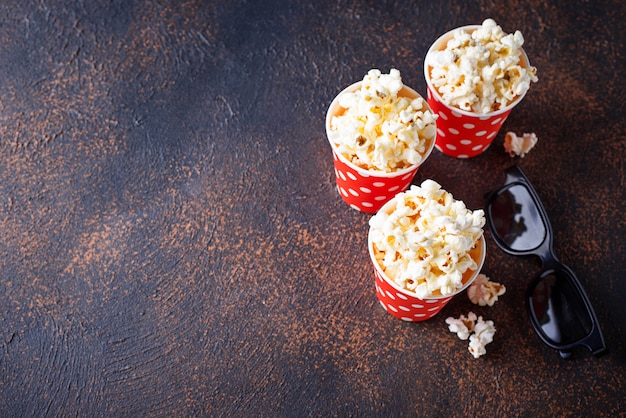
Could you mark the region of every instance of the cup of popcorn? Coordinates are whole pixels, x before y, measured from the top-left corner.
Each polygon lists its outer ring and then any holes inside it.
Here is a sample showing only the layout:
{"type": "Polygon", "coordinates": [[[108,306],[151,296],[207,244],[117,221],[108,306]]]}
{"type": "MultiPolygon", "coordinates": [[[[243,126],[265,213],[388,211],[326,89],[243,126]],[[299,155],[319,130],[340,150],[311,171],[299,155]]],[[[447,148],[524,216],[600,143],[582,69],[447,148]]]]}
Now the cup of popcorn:
{"type": "Polygon", "coordinates": [[[427,100],[432,111],[438,115],[437,128],[436,148],[447,155],[459,158],[467,158],[477,156],[486,150],[490,145],[513,108],[521,101],[529,89],[531,82],[537,82],[536,68],[531,66],[527,56],[522,47],[524,40],[520,30],[507,35],[493,19],[487,19],[480,25],[473,25],[461,27],[448,32],[436,40],[427,52],[424,62],[424,70],[427,87],[427,100]]]}
{"type": "Polygon", "coordinates": [[[424,99],[415,91],[402,83],[400,72],[392,68],[387,75],[376,69],[371,69],[362,80],[346,88],[332,101],[326,116],[326,133],[333,152],[335,174],[338,192],[344,201],[353,208],[363,212],[374,213],[395,195],[409,187],[418,169],[430,155],[435,144],[436,130],[435,116],[424,99]]]}
{"type": "Polygon", "coordinates": [[[483,231],[485,219],[483,210],[470,211],[462,201],[456,199],[433,180],[426,180],[419,186],[413,185],[406,191],[398,194],[381,208],[369,221],[368,248],[371,260],[374,266],[376,296],[385,310],[397,318],[407,321],[422,321],[434,317],[455,295],[464,291],[479,274],[485,259],[486,247],[483,231]]]}

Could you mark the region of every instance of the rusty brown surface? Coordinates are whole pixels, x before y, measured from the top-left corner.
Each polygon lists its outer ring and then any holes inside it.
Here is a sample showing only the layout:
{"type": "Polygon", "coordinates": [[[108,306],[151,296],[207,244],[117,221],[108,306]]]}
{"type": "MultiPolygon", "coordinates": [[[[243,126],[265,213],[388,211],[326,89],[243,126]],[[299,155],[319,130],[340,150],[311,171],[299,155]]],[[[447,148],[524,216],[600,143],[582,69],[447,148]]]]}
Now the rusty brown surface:
{"type": "MultiPolygon", "coordinates": [[[[0,16],[0,416],[624,416],[626,289],[624,191],[626,149],[623,82],[626,4],[618,1],[575,2],[564,8],[558,1],[498,2],[338,2],[64,1],[2,1],[0,16]],[[555,252],[579,274],[603,327],[611,353],[597,360],[581,349],[567,362],[541,343],[530,327],[522,300],[527,283],[540,268],[536,259],[507,257],[489,240],[484,272],[508,288],[493,308],[476,307],[462,294],[430,321],[413,325],[391,318],[376,301],[366,247],[368,215],[349,209],[336,193],[330,150],[324,132],[324,114],[334,95],[373,68],[399,68],[406,84],[424,94],[423,57],[432,40],[453,27],[477,23],[491,16],[508,31],[521,30],[539,79],[502,129],[537,134],[540,143],[520,162],[544,202],[555,231],[555,252]],[[486,356],[476,360],[467,352],[467,344],[448,332],[444,319],[472,311],[494,320],[498,330],[486,356]]],[[[500,185],[512,160],[502,149],[503,131],[486,153],[472,160],[455,160],[435,151],[413,181],[433,178],[473,209],[484,207],[483,193],[500,185]]]]}

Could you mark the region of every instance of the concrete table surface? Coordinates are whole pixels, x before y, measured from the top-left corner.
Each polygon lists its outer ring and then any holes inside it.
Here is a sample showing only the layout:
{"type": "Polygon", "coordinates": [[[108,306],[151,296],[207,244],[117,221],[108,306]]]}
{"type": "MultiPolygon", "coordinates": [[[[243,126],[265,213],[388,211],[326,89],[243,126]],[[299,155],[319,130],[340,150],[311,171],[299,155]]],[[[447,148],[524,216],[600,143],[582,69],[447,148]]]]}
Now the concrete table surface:
{"type": "Polygon", "coordinates": [[[617,1],[545,1],[333,2],[11,0],[0,3],[0,416],[40,417],[239,416],[607,416],[625,416],[626,230],[624,203],[626,139],[624,59],[626,3],[617,1]],[[523,300],[527,284],[540,270],[538,259],[505,255],[488,235],[484,273],[508,289],[493,307],[475,306],[461,293],[435,317],[422,323],[407,323],[391,317],[377,302],[366,244],[369,216],[347,207],[336,191],[331,151],[324,130],[325,111],[336,94],[372,68],[401,70],[404,83],[426,95],[422,61],[429,46],[441,34],[457,26],[480,23],[490,16],[508,32],[520,30],[539,78],[485,153],[473,159],[454,159],[435,150],[413,180],[414,185],[431,177],[473,209],[485,207],[484,193],[503,184],[505,169],[518,162],[535,186],[553,223],[556,254],[578,274],[595,308],[611,353],[597,359],[581,348],[567,361],[542,343],[530,327],[523,300]],[[445,318],[471,311],[495,322],[497,332],[484,357],[473,359],[464,342],[448,331],[445,318]],[[524,159],[510,157],[503,149],[504,132],[535,132],[540,142],[524,159]]]}

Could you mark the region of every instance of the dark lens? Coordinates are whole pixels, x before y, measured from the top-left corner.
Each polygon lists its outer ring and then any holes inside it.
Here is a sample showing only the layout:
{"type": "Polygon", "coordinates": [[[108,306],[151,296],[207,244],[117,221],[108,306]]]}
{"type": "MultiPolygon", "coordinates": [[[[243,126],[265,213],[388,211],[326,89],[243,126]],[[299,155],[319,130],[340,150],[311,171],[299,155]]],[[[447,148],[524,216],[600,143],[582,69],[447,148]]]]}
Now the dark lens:
{"type": "Polygon", "coordinates": [[[590,333],[592,326],[592,320],[581,296],[569,275],[565,272],[557,270],[549,272],[542,277],[536,284],[530,296],[530,307],[534,318],[537,322],[546,338],[557,345],[563,345],[578,342],[590,333]]]}
{"type": "Polygon", "coordinates": [[[523,251],[535,249],[544,241],[546,234],[546,228],[537,210],[536,205],[529,192],[523,185],[516,184],[498,193],[489,206],[488,210],[495,232],[500,240],[514,250],[523,251]]]}

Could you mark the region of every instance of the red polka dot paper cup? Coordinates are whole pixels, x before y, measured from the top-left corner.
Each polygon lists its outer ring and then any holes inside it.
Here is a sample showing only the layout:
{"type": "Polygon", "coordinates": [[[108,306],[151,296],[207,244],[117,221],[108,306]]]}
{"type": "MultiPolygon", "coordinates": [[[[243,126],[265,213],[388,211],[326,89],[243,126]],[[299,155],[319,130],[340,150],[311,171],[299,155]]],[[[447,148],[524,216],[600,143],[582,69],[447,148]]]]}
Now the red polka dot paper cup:
{"type": "MultiPolygon", "coordinates": [[[[464,285],[453,294],[444,296],[435,296],[423,299],[419,298],[412,292],[401,287],[388,277],[377,261],[375,255],[375,251],[371,239],[371,233],[368,236],[368,248],[371,260],[374,266],[375,284],[376,295],[383,308],[390,314],[395,317],[404,321],[413,322],[417,322],[427,320],[438,314],[445,305],[456,295],[466,290],[479,274],[484,262],[486,254],[486,245],[484,236],[479,240],[478,244],[471,254],[479,267],[475,270],[469,270],[464,273],[462,281],[464,285]]],[[[388,208],[384,207],[380,210],[385,210],[388,208]]]]}
{"type": "MultiPolygon", "coordinates": [[[[428,64],[429,61],[427,57],[424,61],[424,70],[427,87],[427,101],[432,111],[438,115],[437,124],[436,148],[444,154],[458,158],[470,158],[481,154],[489,147],[512,110],[524,97],[525,93],[521,95],[513,102],[506,107],[494,112],[480,114],[463,110],[446,104],[439,93],[432,85],[430,74],[431,68],[428,64]]],[[[443,35],[435,41],[428,51],[426,57],[433,51],[443,50],[457,28],[443,35]]],[[[481,26],[479,25],[462,26],[460,29],[470,32],[481,26]]],[[[529,67],[529,60],[522,49],[522,66],[529,67]]]]}
{"type": "MultiPolygon", "coordinates": [[[[343,200],[352,208],[367,213],[375,213],[398,193],[407,190],[419,168],[427,159],[432,152],[435,144],[435,137],[427,146],[421,162],[397,171],[389,173],[364,169],[352,163],[337,151],[335,145],[330,139],[331,117],[341,114],[346,110],[339,105],[339,98],[342,94],[360,89],[362,82],[358,82],[342,90],[332,102],[328,110],[326,118],[326,127],[327,137],[331,146],[334,160],[334,168],[338,192],[343,200]]],[[[403,97],[414,98],[421,97],[416,91],[404,85],[398,94],[403,97]]]]}

